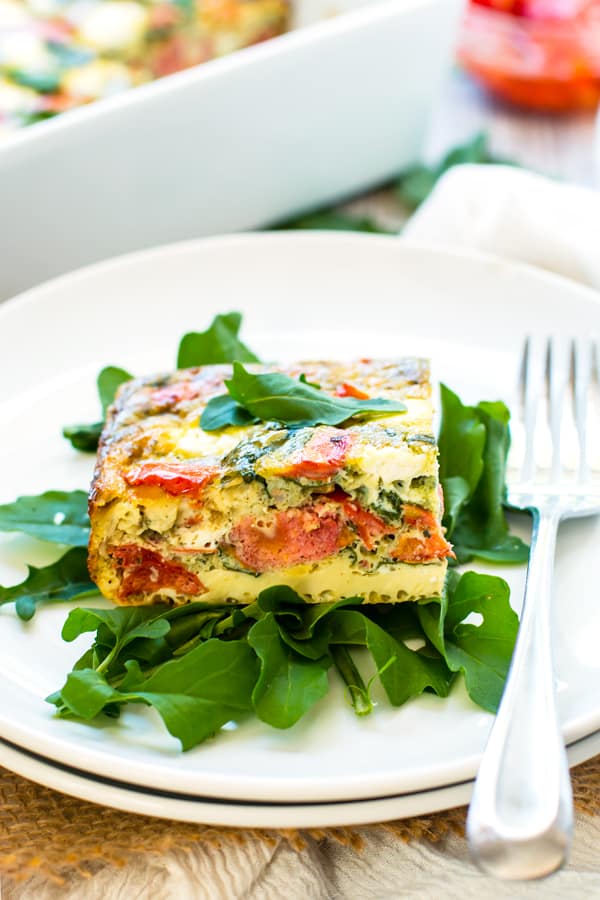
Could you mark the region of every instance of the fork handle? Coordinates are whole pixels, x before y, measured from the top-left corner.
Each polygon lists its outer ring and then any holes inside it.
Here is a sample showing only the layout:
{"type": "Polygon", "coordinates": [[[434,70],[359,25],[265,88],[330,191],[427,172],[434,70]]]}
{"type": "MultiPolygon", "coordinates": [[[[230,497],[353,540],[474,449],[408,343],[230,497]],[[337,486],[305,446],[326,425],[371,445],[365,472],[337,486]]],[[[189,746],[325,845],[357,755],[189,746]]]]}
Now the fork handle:
{"type": "Polygon", "coordinates": [[[482,868],[496,877],[508,879],[527,879],[545,876],[558,869],[567,857],[573,825],[573,802],[566,753],[560,730],[555,692],[551,642],[551,590],[556,538],[560,516],[550,502],[547,508],[533,509],[533,530],[522,617],[512,662],[499,710],[477,776],[467,822],[467,834],[472,854],[482,868]]]}

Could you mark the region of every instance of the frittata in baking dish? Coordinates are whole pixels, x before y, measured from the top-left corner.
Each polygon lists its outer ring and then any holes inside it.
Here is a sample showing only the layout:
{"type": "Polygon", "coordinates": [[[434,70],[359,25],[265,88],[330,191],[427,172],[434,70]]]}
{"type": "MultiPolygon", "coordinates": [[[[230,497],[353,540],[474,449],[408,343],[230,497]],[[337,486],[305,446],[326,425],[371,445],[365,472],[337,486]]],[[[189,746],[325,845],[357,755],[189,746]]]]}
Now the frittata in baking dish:
{"type": "Polygon", "coordinates": [[[210,400],[222,394],[231,366],[211,366],[177,371],[165,377],[135,379],[122,386],[106,420],[90,497],[91,536],[89,561],[91,575],[105,596],[120,604],[211,602],[245,604],[253,601],[262,589],[278,584],[290,585],[306,602],[329,602],[352,596],[376,603],[429,599],[441,593],[451,547],[444,536],[428,362],[410,358],[391,361],[362,360],[354,363],[308,362],[286,367],[251,366],[253,372],[277,371],[319,385],[321,391],[338,397],[387,398],[406,404],[403,413],[351,418],[337,425],[287,426],[277,421],[258,421],[208,432],[200,426],[200,416],[210,400]]]}
{"type": "Polygon", "coordinates": [[[278,35],[288,29],[289,11],[287,0],[0,0],[0,138],[20,127],[190,67],[278,35]]]}

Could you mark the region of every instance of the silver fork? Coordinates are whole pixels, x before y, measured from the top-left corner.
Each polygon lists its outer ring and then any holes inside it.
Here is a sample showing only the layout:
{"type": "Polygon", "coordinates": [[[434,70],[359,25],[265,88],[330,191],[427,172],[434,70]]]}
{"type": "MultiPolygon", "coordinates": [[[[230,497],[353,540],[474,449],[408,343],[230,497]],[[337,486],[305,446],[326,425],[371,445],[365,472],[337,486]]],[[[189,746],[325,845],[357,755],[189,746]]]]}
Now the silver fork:
{"type": "Polygon", "coordinates": [[[597,387],[598,361],[595,344],[588,340],[573,340],[569,346],[555,338],[542,342],[528,338],[525,344],[521,373],[522,412],[525,436],[523,462],[516,482],[509,487],[508,502],[514,507],[532,512],[533,528],[522,615],[514,654],[501,704],[478,773],[467,819],[467,833],[472,856],[485,871],[499,878],[524,879],[543,877],[559,868],[568,855],[573,823],[572,791],[556,703],[551,642],[551,591],[557,528],[564,518],[600,514],[600,491],[593,483],[587,454],[591,386],[597,387]],[[578,453],[574,463],[565,468],[563,439],[570,420],[577,434],[578,453]],[[547,407],[547,426],[552,441],[540,440],[541,406],[547,407]],[[565,414],[565,398],[571,398],[572,418],[565,414]],[[540,463],[539,450],[551,449],[551,455],[540,463]]]}

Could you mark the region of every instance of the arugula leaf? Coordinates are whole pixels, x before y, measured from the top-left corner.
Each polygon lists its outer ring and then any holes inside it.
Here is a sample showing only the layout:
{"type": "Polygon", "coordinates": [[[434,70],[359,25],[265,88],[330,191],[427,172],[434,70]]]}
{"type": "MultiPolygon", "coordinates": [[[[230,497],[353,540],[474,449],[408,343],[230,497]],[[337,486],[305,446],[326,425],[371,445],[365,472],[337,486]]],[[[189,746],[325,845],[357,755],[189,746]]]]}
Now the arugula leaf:
{"type": "Polygon", "coordinates": [[[444,522],[449,538],[452,534],[460,511],[473,494],[483,471],[483,454],[486,438],[486,429],[474,407],[464,406],[456,394],[441,383],[440,390],[442,421],[438,440],[439,456],[439,475],[444,494],[445,508],[444,522]]]}
{"type": "Polygon", "coordinates": [[[133,376],[125,370],[118,367],[110,366],[102,369],[97,378],[97,388],[104,418],[110,405],[111,405],[115,398],[117,390],[121,384],[131,380],[133,376]]]}
{"type": "MultiPolygon", "coordinates": [[[[406,412],[405,404],[385,398],[375,398],[362,400],[330,396],[306,383],[280,373],[252,374],[245,369],[241,363],[234,361],[232,378],[225,381],[230,397],[251,415],[263,421],[278,421],[295,426],[310,426],[320,424],[337,425],[353,417],[406,412]]],[[[210,401],[201,417],[200,424],[203,429],[210,431],[232,424],[232,412],[221,396],[210,401]]],[[[237,416],[237,407],[234,407],[233,415],[237,416]]]]}
{"type": "Polygon", "coordinates": [[[29,566],[27,578],[19,584],[9,587],[0,587],[0,605],[15,601],[17,616],[26,621],[31,619],[40,603],[79,599],[99,592],[97,587],[89,578],[87,567],[87,553],[84,548],[74,547],[52,564],[41,568],[29,566]]]}
{"type": "Polygon", "coordinates": [[[46,700],[60,708],[62,704],[74,715],[89,721],[99,714],[106,704],[119,701],[123,696],[108,684],[103,675],[92,669],[82,668],[70,672],[62,689],[49,696],[46,700]]]}
{"type": "Polygon", "coordinates": [[[164,636],[170,629],[170,622],[164,618],[164,613],[170,608],[162,606],[150,606],[146,607],[121,607],[105,609],[79,608],[71,610],[63,627],[61,635],[66,642],[71,642],[84,633],[96,631],[100,625],[105,626],[113,637],[115,646],[123,648],[133,640],[141,637],[152,638],[164,636]]]}
{"type": "Polygon", "coordinates": [[[239,339],[238,335],[243,317],[238,311],[230,313],[216,316],[207,330],[203,332],[191,332],[184,335],[180,342],[177,359],[177,368],[185,368],[210,364],[228,363],[237,360],[245,362],[259,362],[258,357],[239,339]]]}
{"type": "Polygon", "coordinates": [[[329,621],[332,643],[367,647],[373,657],[379,673],[379,677],[391,703],[395,706],[399,706],[428,689],[443,697],[448,695],[451,679],[443,660],[429,657],[408,648],[404,643],[396,640],[376,623],[357,610],[341,609],[332,613],[329,621]]]}
{"type": "Polygon", "coordinates": [[[214,734],[223,725],[252,708],[252,690],[258,674],[258,662],[251,648],[243,641],[221,641],[214,639],[198,646],[181,658],[168,661],[159,667],[148,677],[144,677],[137,664],[128,664],[130,675],[125,693],[113,688],[98,670],[82,669],[70,672],[59,696],[52,695],[48,702],[63,703],[72,714],[88,720],[98,715],[107,705],[141,702],[150,705],[156,709],[171,734],[180,740],[183,750],[187,750],[214,734]]]}
{"type": "Polygon", "coordinates": [[[80,424],[64,426],[62,430],[63,437],[69,441],[74,449],[84,452],[95,452],[98,447],[104,423],[100,421],[88,425],[80,424]]]}
{"type": "MultiPolygon", "coordinates": [[[[78,608],[70,612],[62,630],[62,638],[67,642],[73,641],[83,633],[97,631],[97,637],[93,649],[93,658],[99,672],[105,672],[109,675],[122,672],[124,664],[119,657],[123,650],[133,642],[142,639],[155,642],[154,653],[149,654],[147,645],[143,648],[142,657],[150,656],[151,662],[159,662],[170,655],[168,645],[162,640],[170,630],[171,624],[164,616],[169,607],[162,606],[150,606],[146,607],[119,607],[110,609],[78,608]]],[[[140,653],[131,653],[132,658],[137,658],[140,653]]]]}
{"type": "Polygon", "coordinates": [[[229,395],[225,394],[211,399],[202,414],[200,424],[204,431],[214,431],[226,426],[246,426],[261,421],[249,412],[229,395]]]}
{"type": "Polygon", "coordinates": [[[328,656],[315,660],[308,659],[299,655],[282,641],[278,624],[273,613],[269,612],[252,627],[248,634],[248,643],[255,651],[261,662],[261,670],[252,695],[253,706],[260,719],[275,727],[284,729],[292,726],[319,700],[326,695],[328,688],[327,670],[331,662],[328,656]]]}
{"type": "Polygon", "coordinates": [[[354,231],[381,234],[389,234],[393,232],[379,226],[373,219],[366,217],[357,217],[347,214],[336,209],[323,209],[286,222],[277,227],[282,230],[292,229],[297,230],[325,230],[354,231]]]}
{"type": "Polygon", "coordinates": [[[13,68],[9,68],[7,73],[10,79],[22,86],[43,94],[54,93],[60,89],[61,79],[61,72],[48,70],[44,71],[13,68]]]}
{"type": "Polygon", "coordinates": [[[441,388],[442,418],[439,438],[440,460],[440,475],[446,506],[444,521],[448,536],[452,541],[459,562],[465,562],[475,557],[495,562],[516,563],[526,562],[528,558],[528,546],[519,538],[510,534],[503,509],[505,493],[506,461],[510,442],[509,413],[504,404],[483,402],[473,407],[463,405],[457,395],[442,384],[441,388]]]}
{"type": "MultiPolygon", "coordinates": [[[[273,612],[279,628],[280,637],[285,644],[300,655],[312,660],[319,660],[330,652],[331,630],[328,625],[320,623],[335,610],[351,605],[360,605],[363,599],[355,597],[345,598],[334,603],[307,604],[289,586],[279,585],[264,590],[259,594],[256,605],[262,613],[273,612]]],[[[248,615],[260,616],[250,608],[248,615]]]]}
{"type": "Polygon", "coordinates": [[[367,715],[373,711],[373,705],[370,696],[368,687],[365,683],[347,647],[343,645],[331,645],[330,652],[336,669],[347,687],[350,699],[356,714],[360,716],[367,715]]]}
{"type": "Polygon", "coordinates": [[[0,531],[11,532],[22,532],[45,541],[73,546],[87,546],[89,535],[89,522],[87,510],[88,497],[85,492],[77,490],[72,492],[50,491],[38,495],[22,496],[12,503],[0,505],[0,531]]]}
{"type": "Polygon", "coordinates": [[[405,603],[402,607],[362,606],[358,597],[346,598],[335,604],[306,604],[293,589],[281,584],[261,592],[254,603],[241,608],[215,607],[199,602],[181,608],[153,607],[72,610],[65,624],[62,636],[69,641],[83,633],[96,630],[96,641],[75,665],[63,688],[46,699],[57,706],[58,714],[90,719],[102,712],[115,717],[124,703],[146,703],[156,708],[169,731],[188,749],[215,733],[224,723],[251,709],[272,727],[288,728],[298,721],[328,690],[327,670],[333,664],[349,689],[355,711],[362,716],[372,709],[369,693],[350,653],[354,647],[366,647],[374,661],[378,676],[392,704],[399,705],[427,690],[446,697],[458,672],[463,672],[470,697],[486,709],[496,709],[516,637],[517,620],[508,603],[508,586],[500,578],[469,573],[461,578],[452,571],[442,600],[424,605],[405,603]],[[472,612],[482,615],[482,625],[464,621],[472,612]],[[406,640],[420,638],[423,645],[417,650],[408,648],[406,640]]]}
{"type": "Polygon", "coordinates": [[[92,424],[80,424],[65,426],[62,431],[64,437],[69,440],[74,449],[84,452],[95,452],[97,449],[108,408],[113,401],[118,387],[133,377],[130,373],[123,369],[116,367],[110,366],[102,369],[97,378],[97,388],[102,410],[103,420],[92,424]]]}
{"type": "Polygon", "coordinates": [[[513,651],[518,629],[518,617],[509,604],[510,591],[506,582],[499,577],[470,572],[460,575],[452,570],[448,576],[442,604],[432,603],[417,606],[417,613],[428,639],[444,657],[450,670],[463,672],[468,693],[473,701],[490,712],[495,712],[499,706],[513,651]],[[471,613],[479,613],[484,618],[479,625],[464,622],[471,613]]]}
{"type": "Polygon", "coordinates": [[[452,149],[437,163],[431,166],[423,164],[418,164],[408,169],[400,175],[395,184],[396,196],[408,210],[413,211],[428,197],[440,177],[447,171],[454,166],[467,163],[515,165],[514,161],[494,156],[490,151],[487,133],[482,132],[477,134],[469,141],[452,149]]]}

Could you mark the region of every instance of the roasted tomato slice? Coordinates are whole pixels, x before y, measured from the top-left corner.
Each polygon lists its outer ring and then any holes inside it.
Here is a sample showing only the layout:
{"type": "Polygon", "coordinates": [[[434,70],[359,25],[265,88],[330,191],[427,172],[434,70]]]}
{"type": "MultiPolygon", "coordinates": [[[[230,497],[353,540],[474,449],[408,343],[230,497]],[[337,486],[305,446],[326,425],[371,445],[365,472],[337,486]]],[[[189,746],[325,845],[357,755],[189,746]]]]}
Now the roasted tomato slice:
{"type": "Polygon", "coordinates": [[[122,568],[123,572],[119,596],[123,599],[135,594],[154,593],[166,588],[174,589],[178,594],[193,595],[204,593],[206,589],[196,575],[180,564],[164,559],[158,552],[132,544],[110,547],[109,554],[122,568]]]}
{"type": "Polygon", "coordinates": [[[342,397],[349,397],[357,399],[369,399],[369,395],[352,384],[344,382],[337,386],[335,390],[335,396],[342,397]]]}
{"type": "Polygon", "coordinates": [[[295,478],[302,477],[312,480],[325,480],[336,474],[343,466],[353,442],[352,434],[333,427],[324,427],[319,429],[314,433],[304,446],[293,454],[289,464],[277,473],[285,477],[295,478]]]}
{"type": "Polygon", "coordinates": [[[261,519],[250,517],[240,520],[230,534],[229,543],[237,559],[250,569],[259,572],[291,567],[298,564],[319,560],[333,555],[353,541],[353,536],[345,526],[343,519],[331,507],[316,505],[311,507],[297,508],[275,512],[261,519]]]}
{"type": "Polygon", "coordinates": [[[332,494],[328,495],[328,499],[341,505],[347,520],[352,523],[363,543],[368,550],[374,549],[376,540],[386,534],[392,535],[396,532],[396,528],[387,523],[377,515],[363,508],[357,502],[352,500],[340,489],[336,489],[332,494]]]}
{"type": "Polygon", "coordinates": [[[127,484],[134,487],[143,486],[158,486],[168,493],[175,496],[183,494],[200,494],[204,487],[218,475],[220,470],[216,467],[194,462],[148,462],[137,465],[122,473],[123,477],[127,484]]]}
{"type": "Polygon", "coordinates": [[[198,398],[202,392],[201,386],[197,383],[190,381],[181,381],[153,390],[150,395],[150,399],[153,406],[160,408],[169,408],[181,402],[188,401],[198,398]]]}
{"type": "Polygon", "coordinates": [[[404,523],[407,530],[399,533],[395,544],[391,551],[392,558],[406,562],[419,562],[455,556],[450,543],[445,538],[442,530],[432,513],[420,507],[405,504],[403,508],[404,523]]]}

